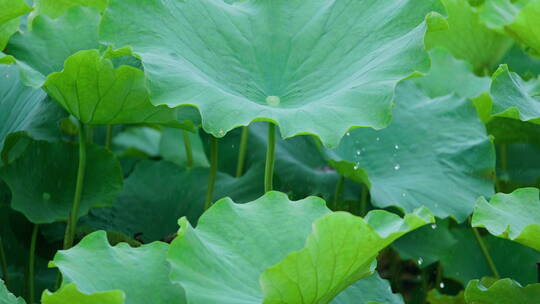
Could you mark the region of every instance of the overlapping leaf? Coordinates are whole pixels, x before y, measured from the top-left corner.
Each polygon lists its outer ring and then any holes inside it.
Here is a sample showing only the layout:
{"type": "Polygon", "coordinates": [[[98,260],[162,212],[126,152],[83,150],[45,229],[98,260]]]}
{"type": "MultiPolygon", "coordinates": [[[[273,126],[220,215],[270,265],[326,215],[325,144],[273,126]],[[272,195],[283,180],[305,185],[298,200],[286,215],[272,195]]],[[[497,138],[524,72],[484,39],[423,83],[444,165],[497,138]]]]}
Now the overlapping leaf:
{"type": "Polygon", "coordinates": [[[537,304],[540,300],[540,284],[533,284],[523,287],[518,283],[510,279],[502,279],[486,286],[484,285],[482,281],[474,280],[469,283],[465,291],[465,298],[468,304],[514,304],[518,303],[523,304],[537,304]]]}
{"type": "Polygon", "coordinates": [[[391,105],[395,83],[418,69],[427,67],[427,56],[423,50],[424,16],[437,5],[432,1],[404,0],[392,2],[376,1],[288,1],[282,0],[269,2],[253,1],[148,1],[124,0],[111,2],[101,25],[101,36],[104,42],[117,47],[131,46],[134,52],[143,61],[153,104],[174,106],[195,104],[200,110],[205,131],[219,137],[239,125],[246,125],[255,120],[270,120],[278,123],[284,137],[308,133],[317,134],[326,145],[334,146],[348,129],[354,126],[384,127],[389,123],[391,105]]]}
{"type": "Polygon", "coordinates": [[[171,283],[168,276],[169,272],[169,266],[165,259],[167,254],[168,244],[156,242],[133,249],[123,242],[112,248],[107,241],[106,233],[102,231],[93,233],[84,238],[79,244],[67,251],[58,251],[51,265],[58,267],[63,277],[63,284],[75,283],[79,291],[86,294],[99,293],[115,290],[119,290],[125,293],[125,304],[144,304],[153,303],[157,304],[184,303],[184,296],[182,288],[178,285],[171,283]]]}
{"type": "MultiPolygon", "coordinates": [[[[402,83],[396,88],[396,100],[397,106],[394,110],[394,120],[388,128],[378,131],[361,129],[353,130],[342,141],[337,149],[329,151],[333,166],[344,175],[369,185],[372,202],[377,207],[397,206],[409,212],[421,206],[426,206],[438,217],[453,217],[460,221],[464,220],[472,211],[475,199],[481,195],[491,195],[493,191],[493,178],[495,163],[495,156],[493,146],[471,102],[467,97],[472,97],[479,92],[479,88],[486,84],[485,79],[469,76],[471,80],[477,83],[476,87],[463,86],[457,89],[452,80],[447,79],[447,84],[441,80],[440,69],[434,64],[433,72],[424,78],[412,79],[402,83]],[[445,94],[445,96],[433,98],[430,94],[437,95],[445,94]]],[[[443,66],[448,65],[463,69],[463,66],[454,60],[433,61],[443,66]]]]}
{"type": "Polygon", "coordinates": [[[108,0],[35,0],[34,3],[36,10],[38,14],[44,14],[54,18],[61,16],[65,11],[74,6],[82,6],[91,7],[96,9],[102,12],[106,7],[108,3],[108,0]]]}
{"type": "Polygon", "coordinates": [[[0,303],[5,304],[25,304],[25,302],[22,298],[18,298],[13,295],[13,294],[9,292],[4,284],[4,283],[0,278],[0,303]]]}
{"type": "Polygon", "coordinates": [[[10,36],[14,34],[18,30],[20,23],[20,16],[30,12],[32,8],[28,6],[24,0],[1,0],[0,3],[0,51],[2,51],[6,45],[10,36]]]}
{"type": "MultiPolygon", "coordinates": [[[[21,212],[31,221],[35,223],[50,223],[68,218],[73,201],[78,164],[78,146],[62,142],[51,143],[40,141],[31,141],[24,152],[14,161],[0,170],[0,176],[10,188],[13,196],[11,203],[12,208],[21,212]]],[[[115,201],[116,197],[122,186],[122,174],[120,166],[112,153],[101,147],[92,144],[87,146],[87,162],[91,165],[87,166],[84,180],[84,184],[80,207],[79,216],[87,213],[90,208],[110,205],[115,201]]]]}
{"type": "Polygon", "coordinates": [[[433,220],[424,208],[402,218],[384,211],[375,211],[368,214],[364,220],[343,212],[331,213],[320,199],[312,197],[292,203],[283,193],[271,192],[253,202],[240,205],[235,204],[228,198],[218,202],[202,216],[196,229],[192,228],[186,220],[181,218],[179,236],[171,243],[168,259],[172,266],[171,280],[182,284],[190,303],[283,303],[297,303],[300,299],[305,303],[328,303],[350,284],[370,274],[378,251],[403,234],[433,220]]]}
{"type": "Polygon", "coordinates": [[[484,227],[493,235],[513,240],[540,251],[540,205],[539,190],[536,188],[521,188],[509,194],[499,193],[492,197],[489,203],[482,197],[478,200],[476,208],[472,218],[472,225],[476,227],[484,227]]]}
{"type": "Polygon", "coordinates": [[[41,300],[42,304],[70,304],[74,303],[81,304],[124,304],[125,295],[122,291],[116,290],[102,292],[98,292],[91,294],[86,294],[79,291],[75,284],[71,283],[65,285],[57,291],[53,293],[46,291],[43,294],[41,300]]]}

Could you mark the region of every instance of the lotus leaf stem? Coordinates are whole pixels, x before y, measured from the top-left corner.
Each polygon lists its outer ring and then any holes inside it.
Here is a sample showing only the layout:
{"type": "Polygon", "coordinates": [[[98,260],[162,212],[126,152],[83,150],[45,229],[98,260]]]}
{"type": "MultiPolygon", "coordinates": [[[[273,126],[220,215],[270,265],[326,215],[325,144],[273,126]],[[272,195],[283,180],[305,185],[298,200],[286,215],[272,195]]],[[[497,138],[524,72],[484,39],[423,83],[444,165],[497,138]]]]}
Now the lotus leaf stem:
{"type": "Polygon", "coordinates": [[[214,186],[217,174],[218,164],[218,141],[216,137],[211,136],[211,146],[210,151],[211,157],[210,162],[211,164],[209,177],[208,184],[207,195],[206,193],[205,210],[207,210],[212,205],[214,189],[214,186]]]}
{"type": "Polygon", "coordinates": [[[31,239],[29,255],[28,266],[28,300],[29,304],[35,304],[35,257],[37,237],[39,226],[38,224],[34,224],[31,239]]]}
{"type": "Polygon", "coordinates": [[[236,176],[237,178],[242,176],[243,174],[244,167],[248,141],[249,137],[249,126],[244,126],[242,129],[240,144],[239,149],[238,159],[236,172],[236,176]]]}
{"type": "Polygon", "coordinates": [[[193,166],[193,155],[191,143],[188,131],[182,130],[182,133],[184,145],[186,156],[186,164],[187,168],[192,168],[193,166]]]}
{"type": "Polygon", "coordinates": [[[489,267],[493,275],[496,279],[500,279],[500,275],[491,256],[487,247],[479,232],[477,228],[473,227],[471,227],[472,230],[476,240],[489,267]]]}
{"type": "Polygon", "coordinates": [[[275,157],[275,144],[276,138],[275,125],[272,123],[268,123],[268,138],[266,158],[265,171],[265,177],[264,181],[265,191],[266,192],[273,190],[273,176],[275,157]]]}

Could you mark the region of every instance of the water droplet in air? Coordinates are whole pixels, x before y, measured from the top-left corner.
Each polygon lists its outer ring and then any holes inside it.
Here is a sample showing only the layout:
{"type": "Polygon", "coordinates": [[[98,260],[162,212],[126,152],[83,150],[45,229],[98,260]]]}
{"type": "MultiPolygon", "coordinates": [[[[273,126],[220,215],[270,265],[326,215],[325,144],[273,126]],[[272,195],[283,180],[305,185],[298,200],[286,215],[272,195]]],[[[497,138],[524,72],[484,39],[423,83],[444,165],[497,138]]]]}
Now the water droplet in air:
{"type": "Polygon", "coordinates": [[[47,201],[51,199],[51,197],[50,193],[46,192],[45,191],[42,195],[43,200],[46,200],[47,201]]]}
{"type": "Polygon", "coordinates": [[[436,224],[432,224],[431,227],[432,229],[436,229],[437,227],[437,225],[436,224]]]}
{"type": "Polygon", "coordinates": [[[376,141],[380,141],[380,138],[378,137],[377,136],[376,141]]]}
{"type": "Polygon", "coordinates": [[[394,147],[397,151],[399,149],[399,145],[396,144],[394,147]]]}
{"type": "Polygon", "coordinates": [[[445,285],[444,282],[441,282],[439,285],[441,289],[444,289],[445,285]]]}
{"type": "Polygon", "coordinates": [[[422,265],[423,263],[423,259],[424,258],[420,257],[417,262],[418,262],[419,265],[422,265]]]}
{"type": "Polygon", "coordinates": [[[356,153],[356,155],[359,155],[357,156],[361,155],[361,151],[359,150],[357,150],[356,153]]]}
{"type": "Polygon", "coordinates": [[[350,132],[348,132],[347,131],[346,136],[350,136],[350,132]]]}
{"type": "Polygon", "coordinates": [[[402,197],[406,197],[406,193],[402,193],[402,197]]]}
{"type": "Polygon", "coordinates": [[[358,170],[359,166],[359,163],[356,163],[353,168],[354,170],[358,170]]]}
{"type": "Polygon", "coordinates": [[[400,169],[400,165],[398,164],[397,163],[394,167],[394,171],[395,169],[396,171],[400,169]]]}
{"type": "Polygon", "coordinates": [[[267,104],[271,105],[272,106],[276,106],[280,104],[280,97],[276,96],[268,96],[266,99],[267,104]]]}

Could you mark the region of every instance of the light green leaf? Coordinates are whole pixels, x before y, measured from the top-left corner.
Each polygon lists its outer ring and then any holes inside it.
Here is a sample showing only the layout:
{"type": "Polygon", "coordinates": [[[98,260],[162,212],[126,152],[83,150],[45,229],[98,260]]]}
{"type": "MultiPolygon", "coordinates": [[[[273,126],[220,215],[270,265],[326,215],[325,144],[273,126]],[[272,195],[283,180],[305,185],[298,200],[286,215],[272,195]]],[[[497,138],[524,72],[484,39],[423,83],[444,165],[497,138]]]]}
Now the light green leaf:
{"type": "Polygon", "coordinates": [[[483,197],[479,198],[472,218],[472,225],[476,227],[481,227],[485,228],[493,235],[515,241],[540,251],[540,205],[539,190],[536,188],[520,188],[509,194],[499,193],[493,196],[489,202],[483,197]]]}
{"type": "Polygon", "coordinates": [[[159,105],[195,105],[201,112],[204,130],[220,138],[239,125],[247,125],[254,120],[270,120],[278,124],[283,137],[309,133],[318,135],[326,146],[335,146],[350,127],[365,126],[383,129],[389,122],[393,94],[395,83],[418,69],[426,69],[429,61],[423,47],[424,16],[437,5],[435,1],[405,0],[394,2],[376,1],[335,1],[330,3],[324,0],[304,1],[235,1],[228,3],[221,1],[150,1],[127,0],[112,2],[106,12],[100,30],[102,40],[116,48],[131,46],[144,65],[153,104],[159,105]]]}
{"type": "Polygon", "coordinates": [[[23,299],[19,297],[15,297],[12,293],[9,292],[4,284],[4,283],[0,278],[0,304],[25,304],[27,303],[23,299]]]}
{"type": "Polygon", "coordinates": [[[238,205],[227,199],[220,200],[200,218],[197,228],[193,229],[184,217],[180,222],[181,228],[169,251],[168,259],[172,266],[171,280],[184,286],[189,303],[297,303],[297,297],[302,295],[305,303],[327,303],[349,285],[372,272],[377,253],[401,234],[433,220],[424,208],[401,219],[396,215],[383,211],[372,212],[362,219],[343,212],[331,213],[324,205],[324,200],[312,197],[292,203],[282,192],[268,192],[262,197],[250,203],[238,205]],[[281,271],[286,271],[291,276],[289,281],[283,278],[281,271]],[[291,269],[286,265],[295,265],[291,269]]]}
{"type": "Polygon", "coordinates": [[[540,124],[540,99],[537,97],[540,92],[540,81],[537,79],[533,79],[528,82],[523,81],[519,75],[510,71],[506,65],[501,65],[497,71],[493,75],[490,93],[492,98],[492,115],[500,117],[505,117],[540,124]]]}
{"type": "MultiPolygon", "coordinates": [[[[10,188],[13,196],[11,203],[12,208],[21,212],[33,223],[50,223],[67,219],[69,215],[73,201],[78,164],[78,146],[62,142],[51,143],[40,141],[31,141],[24,152],[14,161],[0,170],[0,176],[10,188]]],[[[122,187],[122,174],[120,166],[115,157],[106,149],[89,143],[87,147],[87,163],[83,191],[80,205],[79,216],[86,214],[90,208],[107,206],[113,203],[122,187]]]]}
{"type": "Polygon", "coordinates": [[[433,14],[427,19],[430,26],[426,38],[426,46],[430,49],[437,46],[446,48],[451,51],[454,56],[467,61],[474,66],[474,70],[479,74],[485,74],[485,70],[489,69],[500,60],[512,45],[512,40],[505,36],[490,29],[481,22],[477,8],[471,6],[467,0],[441,0],[445,7],[448,15],[446,19],[442,16],[438,14],[433,14]],[[439,25],[446,23],[446,28],[439,25]],[[436,23],[438,26],[431,26],[436,23]]]}
{"type": "Polygon", "coordinates": [[[121,243],[114,247],[110,246],[105,231],[99,231],[86,236],[79,244],[68,250],[58,251],[51,265],[59,268],[64,280],[63,284],[75,283],[80,292],[88,294],[116,290],[125,292],[125,304],[156,304],[185,303],[182,287],[171,283],[168,276],[169,272],[169,266],[165,259],[167,254],[168,244],[156,242],[136,248],[132,248],[125,243],[121,243]]]}
{"type": "Polygon", "coordinates": [[[57,18],[70,8],[74,6],[82,6],[91,7],[103,12],[107,6],[109,0],[34,0],[34,4],[36,8],[36,14],[44,14],[49,16],[53,18],[57,18]]]}
{"type": "MultiPolygon", "coordinates": [[[[199,217],[203,213],[209,172],[208,168],[195,168],[190,170],[178,167],[174,164],[164,161],[154,161],[146,160],[138,163],[134,170],[126,180],[117,202],[109,208],[101,208],[92,210],[88,216],[81,219],[81,225],[87,225],[94,228],[121,232],[132,237],[138,234],[138,239],[148,242],[162,239],[177,231],[178,218],[185,216],[192,223],[196,223],[199,217]]],[[[263,193],[263,184],[254,181],[263,180],[263,171],[254,167],[238,180],[226,174],[219,172],[217,176],[214,195],[215,198],[230,197],[241,203],[254,200],[263,193]]]]}
{"type": "Polygon", "coordinates": [[[501,279],[489,286],[484,286],[479,280],[474,280],[469,283],[465,291],[465,298],[467,303],[474,304],[536,304],[540,302],[540,284],[533,284],[523,287],[518,283],[510,279],[501,279]]]}
{"type": "Polygon", "coordinates": [[[533,53],[540,56],[540,1],[536,0],[522,0],[518,1],[502,0],[487,0],[482,10],[481,18],[483,22],[489,26],[499,31],[504,32],[526,46],[532,48],[533,53]]]}
{"type": "MultiPolygon", "coordinates": [[[[69,112],[85,124],[99,125],[114,124],[147,123],[157,123],[180,127],[185,126],[179,110],[170,108],[166,106],[153,106],[150,102],[145,82],[144,73],[140,70],[133,67],[124,65],[115,69],[111,60],[101,57],[97,50],[78,51],[66,60],[63,71],[53,73],[48,76],[44,85],[44,89],[69,112]]],[[[192,125],[188,120],[188,127],[192,125]]]]}
{"type": "Polygon", "coordinates": [[[155,157],[159,156],[159,144],[161,140],[162,134],[160,130],[156,128],[145,126],[133,126],[127,128],[113,138],[114,147],[115,146],[125,153],[129,152],[130,149],[134,149],[144,153],[150,157],[155,157]]]}
{"type": "Polygon", "coordinates": [[[159,145],[159,153],[164,159],[174,163],[182,167],[187,167],[187,159],[184,139],[184,135],[188,136],[193,158],[193,167],[209,167],[209,163],[205,153],[201,138],[198,132],[193,133],[182,130],[171,128],[164,128],[159,145]]]}
{"type": "Polygon", "coordinates": [[[363,129],[352,130],[342,141],[338,148],[329,152],[333,165],[341,173],[346,176],[358,176],[355,180],[370,184],[371,203],[379,207],[397,206],[408,212],[425,205],[437,216],[443,218],[450,216],[462,222],[472,211],[475,199],[481,195],[490,196],[493,192],[493,179],[495,163],[495,155],[492,143],[487,135],[484,127],[470,101],[454,94],[436,98],[429,98],[422,87],[423,83],[416,83],[413,79],[399,84],[396,91],[397,106],[394,110],[394,120],[388,128],[378,131],[363,129]],[[366,171],[369,182],[364,180],[366,171]]]}
{"type": "Polygon", "coordinates": [[[20,23],[20,16],[28,13],[33,9],[28,6],[24,0],[0,0],[0,52],[4,49],[11,35],[12,35],[18,30],[20,23]]]}
{"type": "MultiPolygon", "coordinates": [[[[17,33],[11,38],[8,47],[8,54],[12,55],[19,61],[23,62],[32,69],[40,73],[42,77],[54,72],[62,70],[64,62],[69,56],[80,50],[95,49],[99,47],[98,38],[98,26],[100,18],[99,12],[92,8],[78,7],[73,7],[58,19],[50,19],[49,17],[41,15],[36,17],[33,22],[32,30],[24,33],[17,33]]],[[[43,79],[36,79],[37,75],[27,76],[32,79],[40,85],[43,79]]]]}
{"type": "Polygon", "coordinates": [[[119,290],[114,290],[89,294],[87,294],[80,292],[75,284],[72,283],[65,285],[56,292],[52,293],[47,290],[42,294],[41,300],[42,304],[71,304],[75,303],[80,304],[123,304],[125,296],[123,292],[119,290]]]}
{"type": "Polygon", "coordinates": [[[391,287],[388,281],[384,280],[376,273],[358,281],[339,294],[331,303],[334,304],[372,304],[376,303],[387,304],[405,304],[401,295],[392,293],[391,287]]]}
{"type": "Polygon", "coordinates": [[[0,151],[2,150],[6,137],[11,133],[19,131],[24,131],[32,137],[43,140],[51,140],[59,138],[59,134],[58,121],[66,115],[64,111],[49,99],[48,100],[44,91],[40,89],[35,89],[25,86],[21,81],[19,71],[16,65],[0,65],[0,151]]]}

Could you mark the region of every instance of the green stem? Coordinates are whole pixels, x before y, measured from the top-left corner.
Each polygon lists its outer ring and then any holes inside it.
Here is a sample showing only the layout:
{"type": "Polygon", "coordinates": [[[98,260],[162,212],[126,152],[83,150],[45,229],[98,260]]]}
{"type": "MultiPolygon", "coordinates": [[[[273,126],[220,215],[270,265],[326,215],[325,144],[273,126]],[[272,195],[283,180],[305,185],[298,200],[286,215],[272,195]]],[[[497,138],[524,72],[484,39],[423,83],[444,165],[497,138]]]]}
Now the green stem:
{"type": "Polygon", "coordinates": [[[106,128],[106,138],[105,147],[110,150],[112,146],[113,128],[113,126],[111,125],[107,125],[106,128]]]}
{"type": "Polygon", "coordinates": [[[211,157],[211,164],[209,178],[208,182],[208,186],[205,204],[205,211],[212,205],[213,199],[214,186],[216,178],[217,173],[218,161],[218,143],[217,138],[211,136],[211,147],[210,151],[211,157]]]}
{"type": "Polygon", "coordinates": [[[237,178],[242,176],[244,167],[246,154],[249,135],[249,126],[244,126],[242,129],[240,144],[239,149],[238,160],[237,165],[236,176],[237,178]]]}
{"type": "Polygon", "coordinates": [[[265,169],[265,178],[264,180],[265,192],[271,191],[273,188],[273,176],[275,157],[275,140],[276,142],[275,135],[275,125],[272,123],[268,123],[268,138],[267,149],[265,169]]]}
{"type": "Polygon", "coordinates": [[[72,208],[68,219],[64,241],[63,249],[68,249],[73,246],[77,222],[81,198],[82,196],[86,166],[86,144],[85,131],[85,127],[81,122],[80,126],[79,137],[79,159],[75,191],[72,208]]]}
{"type": "Polygon", "coordinates": [[[0,261],[2,269],[2,278],[6,286],[8,285],[8,272],[6,256],[4,250],[2,239],[0,236],[0,261]]]}
{"type": "MultiPolygon", "coordinates": [[[[499,154],[496,156],[500,158],[500,163],[501,173],[506,175],[507,173],[508,168],[507,159],[507,145],[502,143],[499,147],[499,154]]],[[[497,176],[496,183],[496,192],[501,192],[503,191],[504,181],[500,179],[499,180],[499,176],[497,176]]]]}
{"type": "Polygon", "coordinates": [[[361,217],[364,217],[367,213],[367,203],[368,193],[369,191],[367,186],[363,184],[362,185],[361,195],[360,204],[360,211],[359,213],[361,217]]]}
{"type": "Polygon", "coordinates": [[[488,265],[492,273],[495,278],[499,279],[500,277],[499,273],[489,252],[477,228],[473,227],[471,227],[474,234],[476,240],[488,265]]]}
{"type": "Polygon", "coordinates": [[[333,208],[332,208],[334,211],[338,209],[338,205],[342,198],[343,194],[344,187],[345,177],[340,175],[340,176],[337,182],[335,191],[334,195],[333,208]]]}
{"type": "Polygon", "coordinates": [[[188,168],[192,168],[193,166],[193,154],[192,150],[191,141],[188,132],[184,130],[182,130],[182,133],[184,144],[186,156],[186,164],[188,168]]]}
{"type": "Polygon", "coordinates": [[[29,296],[28,300],[29,304],[35,304],[35,256],[37,237],[39,226],[38,224],[34,224],[31,239],[29,255],[28,270],[28,284],[29,296]]]}

